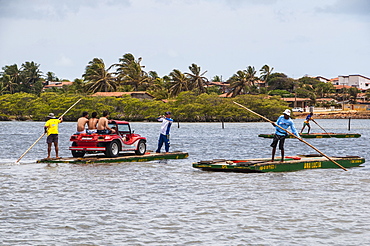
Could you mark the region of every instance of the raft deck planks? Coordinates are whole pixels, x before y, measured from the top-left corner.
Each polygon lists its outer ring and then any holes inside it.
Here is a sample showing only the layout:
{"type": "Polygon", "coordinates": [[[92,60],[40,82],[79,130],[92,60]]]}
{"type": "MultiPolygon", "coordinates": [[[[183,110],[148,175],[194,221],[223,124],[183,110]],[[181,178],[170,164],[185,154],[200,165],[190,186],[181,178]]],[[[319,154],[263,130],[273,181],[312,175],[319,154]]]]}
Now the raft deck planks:
{"type": "MultiPolygon", "coordinates": [[[[303,170],[307,169],[330,168],[340,168],[334,163],[324,157],[318,157],[296,156],[302,158],[299,160],[295,160],[291,158],[286,158],[282,164],[278,158],[274,162],[270,162],[271,159],[264,158],[245,160],[230,160],[201,161],[193,164],[193,167],[201,169],[205,171],[239,172],[251,173],[256,172],[260,173],[263,172],[285,172],[303,170]]],[[[352,156],[346,157],[330,157],[335,161],[341,165],[346,168],[355,167],[359,166],[365,162],[364,158],[352,156]]]]}
{"type": "Polygon", "coordinates": [[[169,153],[150,153],[142,155],[122,154],[120,156],[113,158],[108,158],[103,155],[99,155],[89,156],[81,158],[76,158],[72,157],[56,159],[42,159],[37,161],[37,163],[64,163],[79,164],[102,163],[109,163],[132,162],[143,162],[156,160],[171,159],[183,159],[188,157],[188,152],[171,152],[169,153]]]}

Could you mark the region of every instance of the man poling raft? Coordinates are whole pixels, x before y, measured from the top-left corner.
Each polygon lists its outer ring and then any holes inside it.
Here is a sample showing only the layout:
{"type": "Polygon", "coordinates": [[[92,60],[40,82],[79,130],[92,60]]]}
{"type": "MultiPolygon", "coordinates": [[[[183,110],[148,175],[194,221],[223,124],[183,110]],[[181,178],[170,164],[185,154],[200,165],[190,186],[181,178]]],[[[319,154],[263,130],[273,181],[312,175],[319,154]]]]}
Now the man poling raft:
{"type": "MultiPolygon", "coordinates": [[[[281,129],[281,130],[285,131],[290,135],[296,138],[307,145],[312,148],[323,156],[325,157],[332,162],[344,170],[346,171],[348,170],[341,165],[328,156],[323,153],[319,150],[307,142],[303,140],[303,139],[296,136],[291,132],[277,125],[277,127],[280,127],[281,129]]],[[[267,118],[255,112],[240,104],[234,101],[233,102],[233,103],[239,106],[256,115],[269,122],[273,124],[276,124],[267,118]]]]}
{"type": "Polygon", "coordinates": [[[315,122],[316,123],[314,119],[312,118],[313,114],[311,111],[307,116],[304,122],[303,121],[303,126],[300,132],[300,134],[302,134],[304,129],[307,125],[308,129],[307,135],[308,134],[309,134],[311,129],[310,122],[311,121],[315,122]]]}
{"type": "Polygon", "coordinates": [[[275,132],[273,141],[271,145],[272,149],[272,163],[274,160],[275,155],[276,151],[276,148],[279,142],[279,148],[281,151],[281,162],[285,161],[284,160],[284,145],[286,136],[288,136],[287,131],[288,127],[289,129],[289,126],[295,136],[300,139],[300,137],[295,127],[293,122],[290,117],[291,111],[287,108],[283,113],[273,125],[276,127],[276,132],[275,132]]]}
{"type": "MultiPolygon", "coordinates": [[[[34,145],[36,145],[36,143],[47,133],[45,132],[28,148],[22,155],[21,155],[15,163],[17,163],[27,154],[29,150],[31,150],[34,145]]],[[[81,98],[76,102],[62,114],[59,118],[60,119],[71,109],[78,103],[83,99],[81,98]]]]}

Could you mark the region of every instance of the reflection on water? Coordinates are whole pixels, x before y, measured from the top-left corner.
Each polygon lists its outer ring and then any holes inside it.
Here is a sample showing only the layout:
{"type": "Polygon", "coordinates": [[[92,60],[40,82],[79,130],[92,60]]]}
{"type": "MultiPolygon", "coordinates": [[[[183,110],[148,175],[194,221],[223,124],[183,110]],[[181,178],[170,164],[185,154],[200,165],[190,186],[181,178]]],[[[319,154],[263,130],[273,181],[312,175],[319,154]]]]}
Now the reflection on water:
{"type": "MultiPolygon", "coordinates": [[[[174,123],[171,133],[171,150],[189,151],[189,159],[156,161],[141,163],[120,163],[100,165],[83,165],[63,164],[48,166],[44,164],[35,164],[36,160],[46,157],[45,137],[23,158],[20,165],[13,164],[27,148],[43,133],[43,122],[0,122],[0,183],[0,245],[366,245],[370,240],[369,194],[370,190],[369,164],[365,163],[364,167],[350,169],[346,172],[340,169],[322,170],[309,170],[287,173],[245,174],[204,172],[191,167],[191,162],[219,158],[230,158],[269,157],[271,153],[270,139],[257,138],[259,133],[272,133],[273,129],[270,123],[226,123],[223,130],[220,123],[180,123],[180,129],[174,123]]],[[[369,159],[370,120],[351,120],[351,132],[363,134],[359,139],[306,139],[311,144],[329,156],[348,155],[358,155],[369,159]]],[[[149,150],[155,150],[159,131],[160,123],[132,123],[135,132],[147,137],[149,150]]],[[[68,150],[70,136],[75,130],[75,123],[64,122],[60,126],[60,155],[64,157],[71,156],[68,150]]],[[[286,143],[286,155],[316,153],[311,148],[294,139],[288,139],[286,143]]],[[[329,132],[347,132],[347,120],[319,120],[319,124],[329,132]]],[[[300,128],[303,120],[295,120],[296,126],[300,128]]],[[[312,131],[321,132],[314,124],[312,131]]]]}

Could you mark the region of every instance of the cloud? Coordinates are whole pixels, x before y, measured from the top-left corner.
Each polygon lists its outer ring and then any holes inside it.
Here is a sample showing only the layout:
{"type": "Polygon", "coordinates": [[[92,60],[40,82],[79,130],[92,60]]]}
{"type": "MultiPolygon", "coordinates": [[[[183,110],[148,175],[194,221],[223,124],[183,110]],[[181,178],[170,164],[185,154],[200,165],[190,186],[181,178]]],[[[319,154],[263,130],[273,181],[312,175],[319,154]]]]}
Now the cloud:
{"type": "Polygon", "coordinates": [[[116,63],[121,56],[130,52],[136,57],[142,57],[147,71],[153,70],[162,76],[167,74],[174,68],[187,71],[190,64],[194,63],[208,71],[207,76],[222,75],[226,78],[249,65],[259,68],[265,64],[272,66],[278,71],[297,76],[301,74],[320,74],[327,77],[350,73],[369,74],[367,64],[369,31],[367,15],[362,14],[367,5],[365,1],[352,0],[361,5],[351,4],[351,0],[313,0],[307,1],[285,0],[0,0],[0,43],[1,65],[34,61],[42,65],[42,70],[55,72],[59,77],[72,78],[80,77],[89,61],[95,57],[102,58],[109,65],[116,63]],[[340,35],[344,30],[347,35],[340,35]]]}
{"type": "Polygon", "coordinates": [[[59,60],[56,61],[56,65],[59,66],[65,67],[69,67],[73,66],[73,64],[72,60],[64,55],[61,55],[59,59],[59,60]]]}
{"type": "Polygon", "coordinates": [[[114,5],[129,6],[131,1],[127,0],[10,0],[0,0],[0,18],[25,19],[34,19],[38,20],[43,19],[59,20],[64,19],[67,15],[71,14],[75,14],[79,12],[82,7],[98,8],[101,5],[106,5],[110,6],[114,5]]]}
{"type": "Polygon", "coordinates": [[[333,4],[323,8],[321,7],[316,8],[321,12],[340,14],[360,15],[363,16],[369,17],[370,9],[370,1],[366,0],[338,0],[333,4]]]}

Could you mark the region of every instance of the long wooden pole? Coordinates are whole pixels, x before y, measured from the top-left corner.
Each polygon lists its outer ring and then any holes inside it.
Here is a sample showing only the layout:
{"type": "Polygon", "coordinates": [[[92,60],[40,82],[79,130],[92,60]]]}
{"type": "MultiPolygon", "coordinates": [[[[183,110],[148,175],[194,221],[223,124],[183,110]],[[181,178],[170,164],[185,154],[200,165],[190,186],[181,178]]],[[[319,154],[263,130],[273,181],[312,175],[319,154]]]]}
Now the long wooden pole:
{"type": "Polygon", "coordinates": [[[297,137],[296,135],[289,131],[275,124],[276,123],[263,116],[255,112],[240,104],[234,101],[232,102],[239,106],[254,114],[271,123],[285,131],[289,134],[296,138],[307,145],[315,150],[323,156],[325,157],[332,162],[344,170],[347,171],[347,169],[342,166],[331,158],[323,153],[315,147],[310,144],[301,138],[297,137]]]}
{"type": "Polygon", "coordinates": [[[331,135],[323,128],[314,120],[312,118],[312,121],[320,127],[331,139],[331,135]]]}
{"type": "MultiPolygon", "coordinates": [[[[47,133],[45,132],[28,148],[21,156],[20,156],[16,162],[17,164],[28,152],[28,151],[32,149],[37,142],[42,139],[42,137],[47,133]]],[[[81,98],[76,102],[62,114],[59,118],[60,119],[78,103],[83,99],[81,98]]]]}

